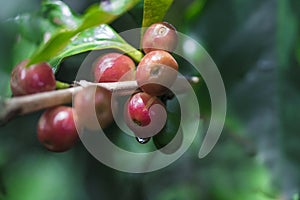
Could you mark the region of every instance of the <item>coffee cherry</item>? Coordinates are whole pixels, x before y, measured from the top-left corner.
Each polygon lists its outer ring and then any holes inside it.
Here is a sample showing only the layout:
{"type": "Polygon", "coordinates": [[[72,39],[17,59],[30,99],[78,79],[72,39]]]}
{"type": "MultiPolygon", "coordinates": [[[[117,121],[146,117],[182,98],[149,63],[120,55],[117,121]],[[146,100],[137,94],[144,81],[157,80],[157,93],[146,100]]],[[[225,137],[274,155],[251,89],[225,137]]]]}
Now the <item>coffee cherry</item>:
{"type": "Polygon", "coordinates": [[[145,53],[149,53],[150,51],[159,50],[163,50],[171,52],[174,51],[177,45],[178,41],[178,37],[176,31],[176,29],[170,24],[166,22],[162,22],[160,23],[156,23],[152,25],[148,28],[144,34],[142,41],[142,47],[145,53]]]}
{"type": "Polygon", "coordinates": [[[56,152],[62,152],[67,150],[71,148],[75,144],[78,139],[78,136],[75,124],[74,117],[75,114],[73,108],[65,106],[54,107],[49,109],[44,112],[38,122],[37,131],[38,140],[45,146],[48,150],[56,152]]]}
{"type": "Polygon", "coordinates": [[[144,56],[140,62],[137,68],[136,75],[136,79],[139,87],[145,92],[149,94],[154,96],[158,96],[163,95],[174,82],[176,80],[178,72],[178,65],[176,61],[171,54],[165,51],[159,50],[155,51],[152,51],[144,56]]]}
{"type": "Polygon", "coordinates": [[[12,72],[11,77],[10,84],[13,95],[16,96],[31,94],[48,91],[54,90],[56,86],[56,84],[55,77],[49,64],[45,62],[34,64],[28,67],[26,67],[28,60],[24,60],[16,66],[12,72]]]}
{"type": "Polygon", "coordinates": [[[132,59],[125,55],[118,53],[109,53],[99,58],[98,58],[94,64],[94,78],[95,82],[110,82],[125,81],[134,80],[135,78],[135,64],[132,60],[132,59]]]}
{"type": "Polygon", "coordinates": [[[140,126],[145,126],[149,124],[151,120],[149,110],[150,106],[151,106],[155,103],[160,103],[158,102],[159,100],[155,97],[153,97],[145,93],[138,93],[134,95],[133,95],[129,101],[128,106],[128,111],[129,115],[133,122],[140,126]]]}
{"type": "Polygon", "coordinates": [[[136,137],[141,138],[148,138],[158,133],[163,127],[166,121],[166,112],[164,104],[156,97],[143,92],[141,92],[133,95],[128,101],[125,106],[124,115],[125,121],[128,126],[134,133],[136,137]]]}
{"type": "Polygon", "coordinates": [[[111,92],[101,87],[90,86],[85,88],[77,94],[75,96],[73,103],[76,112],[78,116],[78,120],[76,122],[80,127],[84,127],[90,130],[96,130],[100,128],[104,129],[111,124],[113,120],[113,116],[111,106],[111,92]]]}

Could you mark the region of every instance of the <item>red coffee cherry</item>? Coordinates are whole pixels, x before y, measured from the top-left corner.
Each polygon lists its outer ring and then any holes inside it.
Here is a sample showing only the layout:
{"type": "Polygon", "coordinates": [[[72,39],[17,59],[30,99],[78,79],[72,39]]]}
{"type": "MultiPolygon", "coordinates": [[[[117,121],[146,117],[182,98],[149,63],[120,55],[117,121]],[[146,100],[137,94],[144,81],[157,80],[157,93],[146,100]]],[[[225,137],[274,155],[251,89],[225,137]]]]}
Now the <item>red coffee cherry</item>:
{"type": "Polygon", "coordinates": [[[148,28],[144,34],[142,41],[142,47],[145,53],[149,53],[150,51],[159,50],[163,50],[171,52],[175,50],[176,47],[178,42],[178,38],[175,27],[174,27],[170,24],[166,22],[159,22],[161,23],[156,23],[152,25],[148,28]]]}
{"type": "Polygon", "coordinates": [[[94,78],[95,82],[115,82],[120,81],[121,77],[123,81],[127,81],[136,79],[135,78],[135,64],[132,59],[125,55],[118,53],[109,53],[99,58],[98,58],[94,64],[94,78]]]}
{"type": "Polygon", "coordinates": [[[75,144],[78,139],[78,136],[74,120],[74,116],[75,114],[73,108],[65,106],[54,107],[49,109],[44,112],[38,122],[37,131],[38,140],[50,151],[57,152],[62,152],[67,150],[71,148],[75,144]]]}
{"type": "Polygon", "coordinates": [[[154,96],[158,96],[163,95],[174,82],[176,80],[178,72],[178,65],[176,61],[171,54],[165,51],[159,50],[155,51],[152,51],[144,56],[140,62],[137,68],[136,75],[136,79],[139,87],[145,92],[149,94],[154,96]]]}
{"type": "Polygon", "coordinates": [[[111,124],[113,120],[113,116],[111,108],[111,92],[101,87],[91,86],[85,88],[77,94],[75,95],[73,103],[76,112],[78,116],[76,123],[81,127],[84,127],[90,130],[98,130],[100,125],[102,129],[107,127],[111,124]]]}
{"type": "Polygon", "coordinates": [[[133,95],[128,101],[125,106],[124,115],[125,121],[128,126],[134,133],[136,137],[141,138],[148,138],[158,133],[163,127],[166,121],[166,114],[165,105],[156,97],[143,92],[141,92],[133,95]],[[160,105],[154,109],[154,105],[160,105]]]}
{"type": "Polygon", "coordinates": [[[128,111],[129,115],[133,122],[140,126],[144,126],[148,125],[151,121],[149,110],[151,106],[155,103],[160,103],[158,99],[156,97],[148,95],[147,93],[137,93],[130,98],[128,105],[128,111]]]}
{"type": "Polygon", "coordinates": [[[56,84],[55,77],[51,68],[49,64],[45,62],[34,64],[28,67],[26,67],[28,60],[24,60],[16,66],[12,72],[11,77],[10,84],[13,95],[16,96],[31,94],[48,91],[54,90],[56,88],[56,84]]]}

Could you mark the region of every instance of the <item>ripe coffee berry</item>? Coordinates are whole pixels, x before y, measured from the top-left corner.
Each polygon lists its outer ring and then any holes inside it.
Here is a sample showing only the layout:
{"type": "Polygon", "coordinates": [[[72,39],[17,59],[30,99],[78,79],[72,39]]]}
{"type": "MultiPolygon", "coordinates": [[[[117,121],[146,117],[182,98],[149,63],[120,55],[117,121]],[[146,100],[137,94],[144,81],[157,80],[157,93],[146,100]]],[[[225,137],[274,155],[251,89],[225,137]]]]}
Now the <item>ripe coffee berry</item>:
{"type": "Polygon", "coordinates": [[[54,90],[56,86],[56,84],[55,77],[49,64],[45,62],[40,63],[32,65],[28,67],[25,67],[29,60],[24,60],[16,66],[12,72],[11,76],[10,85],[13,95],[16,96],[24,95],[42,92],[54,90]]]}
{"type": "Polygon", "coordinates": [[[160,131],[163,127],[166,121],[166,113],[164,104],[156,97],[143,92],[141,92],[133,95],[128,101],[125,107],[124,113],[125,121],[128,126],[134,133],[136,137],[143,138],[148,138],[154,135],[160,131]],[[159,105],[155,110],[154,105],[159,105]]]}
{"type": "Polygon", "coordinates": [[[81,127],[84,127],[90,130],[96,130],[100,128],[104,129],[113,122],[113,116],[111,106],[111,92],[101,87],[90,86],[85,88],[77,94],[76,94],[73,102],[75,110],[78,116],[76,123],[81,127]]]}
{"type": "Polygon", "coordinates": [[[162,22],[160,23],[156,23],[152,25],[148,28],[144,34],[142,41],[142,47],[145,53],[149,53],[150,51],[159,50],[163,50],[171,52],[174,51],[177,45],[178,41],[178,37],[176,31],[176,29],[170,24],[166,22],[162,22]]]}
{"type": "Polygon", "coordinates": [[[118,53],[109,53],[99,58],[98,58],[94,64],[94,78],[95,82],[116,82],[122,80],[120,81],[125,81],[134,80],[135,78],[135,64],[132,59],[125,55],[118,53]]]}
{"type": "Polygon", "coordinates": [[[75,144],[78,139],[78,136],[75,124],[74,117],[75,114],[73,108],[65,106],[54,107],[49,109],[44,112],[38,122],[37,131],[38,140],[45,146],[48,150],[56,152],[62,152],[67,150],[71,148],[75,144]]]}
{"type": "Polygon", "coordinates": [[[137,68],[136,75],[136,79],[139,87],[145,92],[149,94],[154,96],[158,96],[163,95],[174,82],[176,80],[178,72],[178,65],[176,61],[171,54],[165,51],[159,50],[155,51],[152,51],[144,56],[140,62],[137,68]]]}

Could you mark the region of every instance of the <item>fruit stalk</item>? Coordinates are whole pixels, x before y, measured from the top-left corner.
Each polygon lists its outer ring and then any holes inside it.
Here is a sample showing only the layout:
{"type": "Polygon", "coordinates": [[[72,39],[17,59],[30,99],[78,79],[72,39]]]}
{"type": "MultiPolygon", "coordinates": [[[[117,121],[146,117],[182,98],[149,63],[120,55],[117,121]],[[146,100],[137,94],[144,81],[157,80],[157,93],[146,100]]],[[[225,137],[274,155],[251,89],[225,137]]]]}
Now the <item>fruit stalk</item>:
{"type": "MultiPolygon", "coordinates": [[[[90,85],[95,85],[100,86],[110,91],[115,92],[121,95],[128,95],[132,94],[132,91],[138,88],[136,81],[113,82],[105,83],[93,83],[82,80],[82,81],[75,82],[75,87],[70,88],[39,93],[6,99],[0,99],[0,125],[4,125],[13,118],[19,115],[23,115],[54,106],[70,103],[72,102],[72,96],[74,95],[83,89],[83,87],[86,87],[90,85]]],[[[185,79],[194,84],[199,82],[199,77],[189,77],[185,79]]],[[[178,88],[179,92],[184,92],[184,88],[178,88]]],[[[183,77],[179,77],[179,80],[185,78],[183,77]]]]}

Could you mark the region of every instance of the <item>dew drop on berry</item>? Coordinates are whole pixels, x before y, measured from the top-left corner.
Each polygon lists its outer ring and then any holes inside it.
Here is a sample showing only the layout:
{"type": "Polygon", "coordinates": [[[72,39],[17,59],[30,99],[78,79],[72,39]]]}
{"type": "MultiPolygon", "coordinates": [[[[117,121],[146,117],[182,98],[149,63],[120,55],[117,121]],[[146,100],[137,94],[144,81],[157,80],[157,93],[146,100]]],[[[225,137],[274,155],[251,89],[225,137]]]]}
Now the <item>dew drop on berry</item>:
{"type": "Polygon", "coordinates": [[[136,137],[136,140],[141,144],[145,144],[149,142],[151,138],[152,137],[146,138],[142,138],[136,137]]]}

